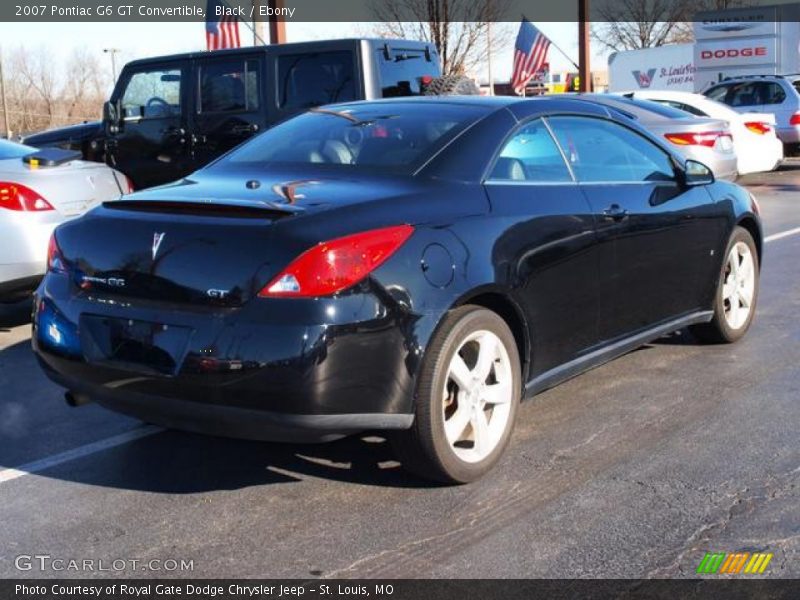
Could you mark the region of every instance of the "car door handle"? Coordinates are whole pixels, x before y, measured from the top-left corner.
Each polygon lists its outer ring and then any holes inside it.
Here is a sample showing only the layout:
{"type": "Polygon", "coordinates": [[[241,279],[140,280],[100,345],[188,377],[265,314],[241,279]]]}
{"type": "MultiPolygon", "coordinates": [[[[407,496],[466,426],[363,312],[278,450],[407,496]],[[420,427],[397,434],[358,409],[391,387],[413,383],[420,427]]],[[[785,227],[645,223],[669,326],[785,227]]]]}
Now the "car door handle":
{"type": "Polygon", "coordinates": [[[605,220],[618,222],[627,219],[628,215],[628,211],[617,204],[613,204],[602,211],[604,221],[605,220]]]}
{"type": "Polygon", "coordinates": [[[162,129],[161,132],[165,139],[173,140],[178,139],[179,143],[183,144],[185,141],[186,130],[184,128],[176,127],[167,127],[169,128],[162,129]]]}
{"type": "Polygon", "coordinates": [[[231,131],[236,134],[248,134],[257,132],[259,128],[258,124],[251,123],[249,124],[245,124],[237,125],[232,127],[231,131]]]}

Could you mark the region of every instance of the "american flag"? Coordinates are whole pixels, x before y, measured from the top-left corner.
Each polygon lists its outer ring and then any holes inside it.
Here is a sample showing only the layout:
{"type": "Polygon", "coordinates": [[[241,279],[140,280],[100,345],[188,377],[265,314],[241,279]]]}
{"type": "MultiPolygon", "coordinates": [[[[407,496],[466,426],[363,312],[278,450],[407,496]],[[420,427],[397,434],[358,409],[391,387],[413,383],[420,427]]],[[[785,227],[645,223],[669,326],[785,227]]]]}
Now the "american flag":
{"type": "Polygon", "coordinates": [[[238,23],[238,19],[234,16],[217,16],[217,7],[228,7],[224,0],[208,0],[207,4],[206,19],[206,32],[207,50],[217,50],[229,48],[236,48],[240,47],[240,41],[238,23]]]}
{"type": "Polygon", "coordinates": [[[516,93],[521,94],[530,80],[540,71],[546,61],[548,48],[552,42],[545,36],[527,19],[523,18],[515,45],[513,70],[511,83],[516,93]]]}

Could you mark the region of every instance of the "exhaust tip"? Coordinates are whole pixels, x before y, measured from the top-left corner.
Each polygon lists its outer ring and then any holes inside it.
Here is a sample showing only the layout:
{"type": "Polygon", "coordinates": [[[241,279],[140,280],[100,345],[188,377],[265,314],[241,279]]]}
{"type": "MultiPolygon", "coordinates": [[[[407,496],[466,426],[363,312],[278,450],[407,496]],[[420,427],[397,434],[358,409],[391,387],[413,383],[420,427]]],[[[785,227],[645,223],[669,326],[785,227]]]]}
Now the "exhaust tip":
{"type": "Polygon", "coordinates": [[[91,398],[88,395],[70,391],[65,392],[65,400],[68,405],[72,407],[79,407],[88,404],[92,402],[91,398]]]}

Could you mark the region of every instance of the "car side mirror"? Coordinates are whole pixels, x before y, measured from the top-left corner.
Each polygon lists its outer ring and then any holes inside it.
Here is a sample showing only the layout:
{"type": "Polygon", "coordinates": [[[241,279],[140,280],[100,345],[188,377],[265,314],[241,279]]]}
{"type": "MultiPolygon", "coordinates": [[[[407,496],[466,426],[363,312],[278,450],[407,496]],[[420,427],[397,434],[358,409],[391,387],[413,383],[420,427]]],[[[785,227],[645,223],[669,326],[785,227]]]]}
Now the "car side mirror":
{"type": "Polygon", "coordinates": [[[103,104],[103,121],[110,130],[112,132],[116,132],[118,128],[120,120],[119,107],[117,103],[112,101],[108,101],[103,104]]]}
{"type": "Polygon", "coordinates": [[[708,185],[714,183],[715,180],[714,175],[710,168],[701,162],[689,159],[685,163],[683,172],[684,174],[684,181],[687,186],[695,186],[708,185]]]}

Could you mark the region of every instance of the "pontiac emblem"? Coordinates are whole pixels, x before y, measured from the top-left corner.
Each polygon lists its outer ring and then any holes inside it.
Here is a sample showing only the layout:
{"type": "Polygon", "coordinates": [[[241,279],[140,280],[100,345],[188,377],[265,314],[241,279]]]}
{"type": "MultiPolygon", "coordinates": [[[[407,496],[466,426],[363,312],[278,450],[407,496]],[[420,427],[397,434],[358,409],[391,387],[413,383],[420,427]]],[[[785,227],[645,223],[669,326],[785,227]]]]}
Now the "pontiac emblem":
{"type": "Polygon", "coordinates": [[[153,239],[152,252],[152,259],[155,260],[157,253],[165,235],[165,233],[154,233],[153,239]]]}

